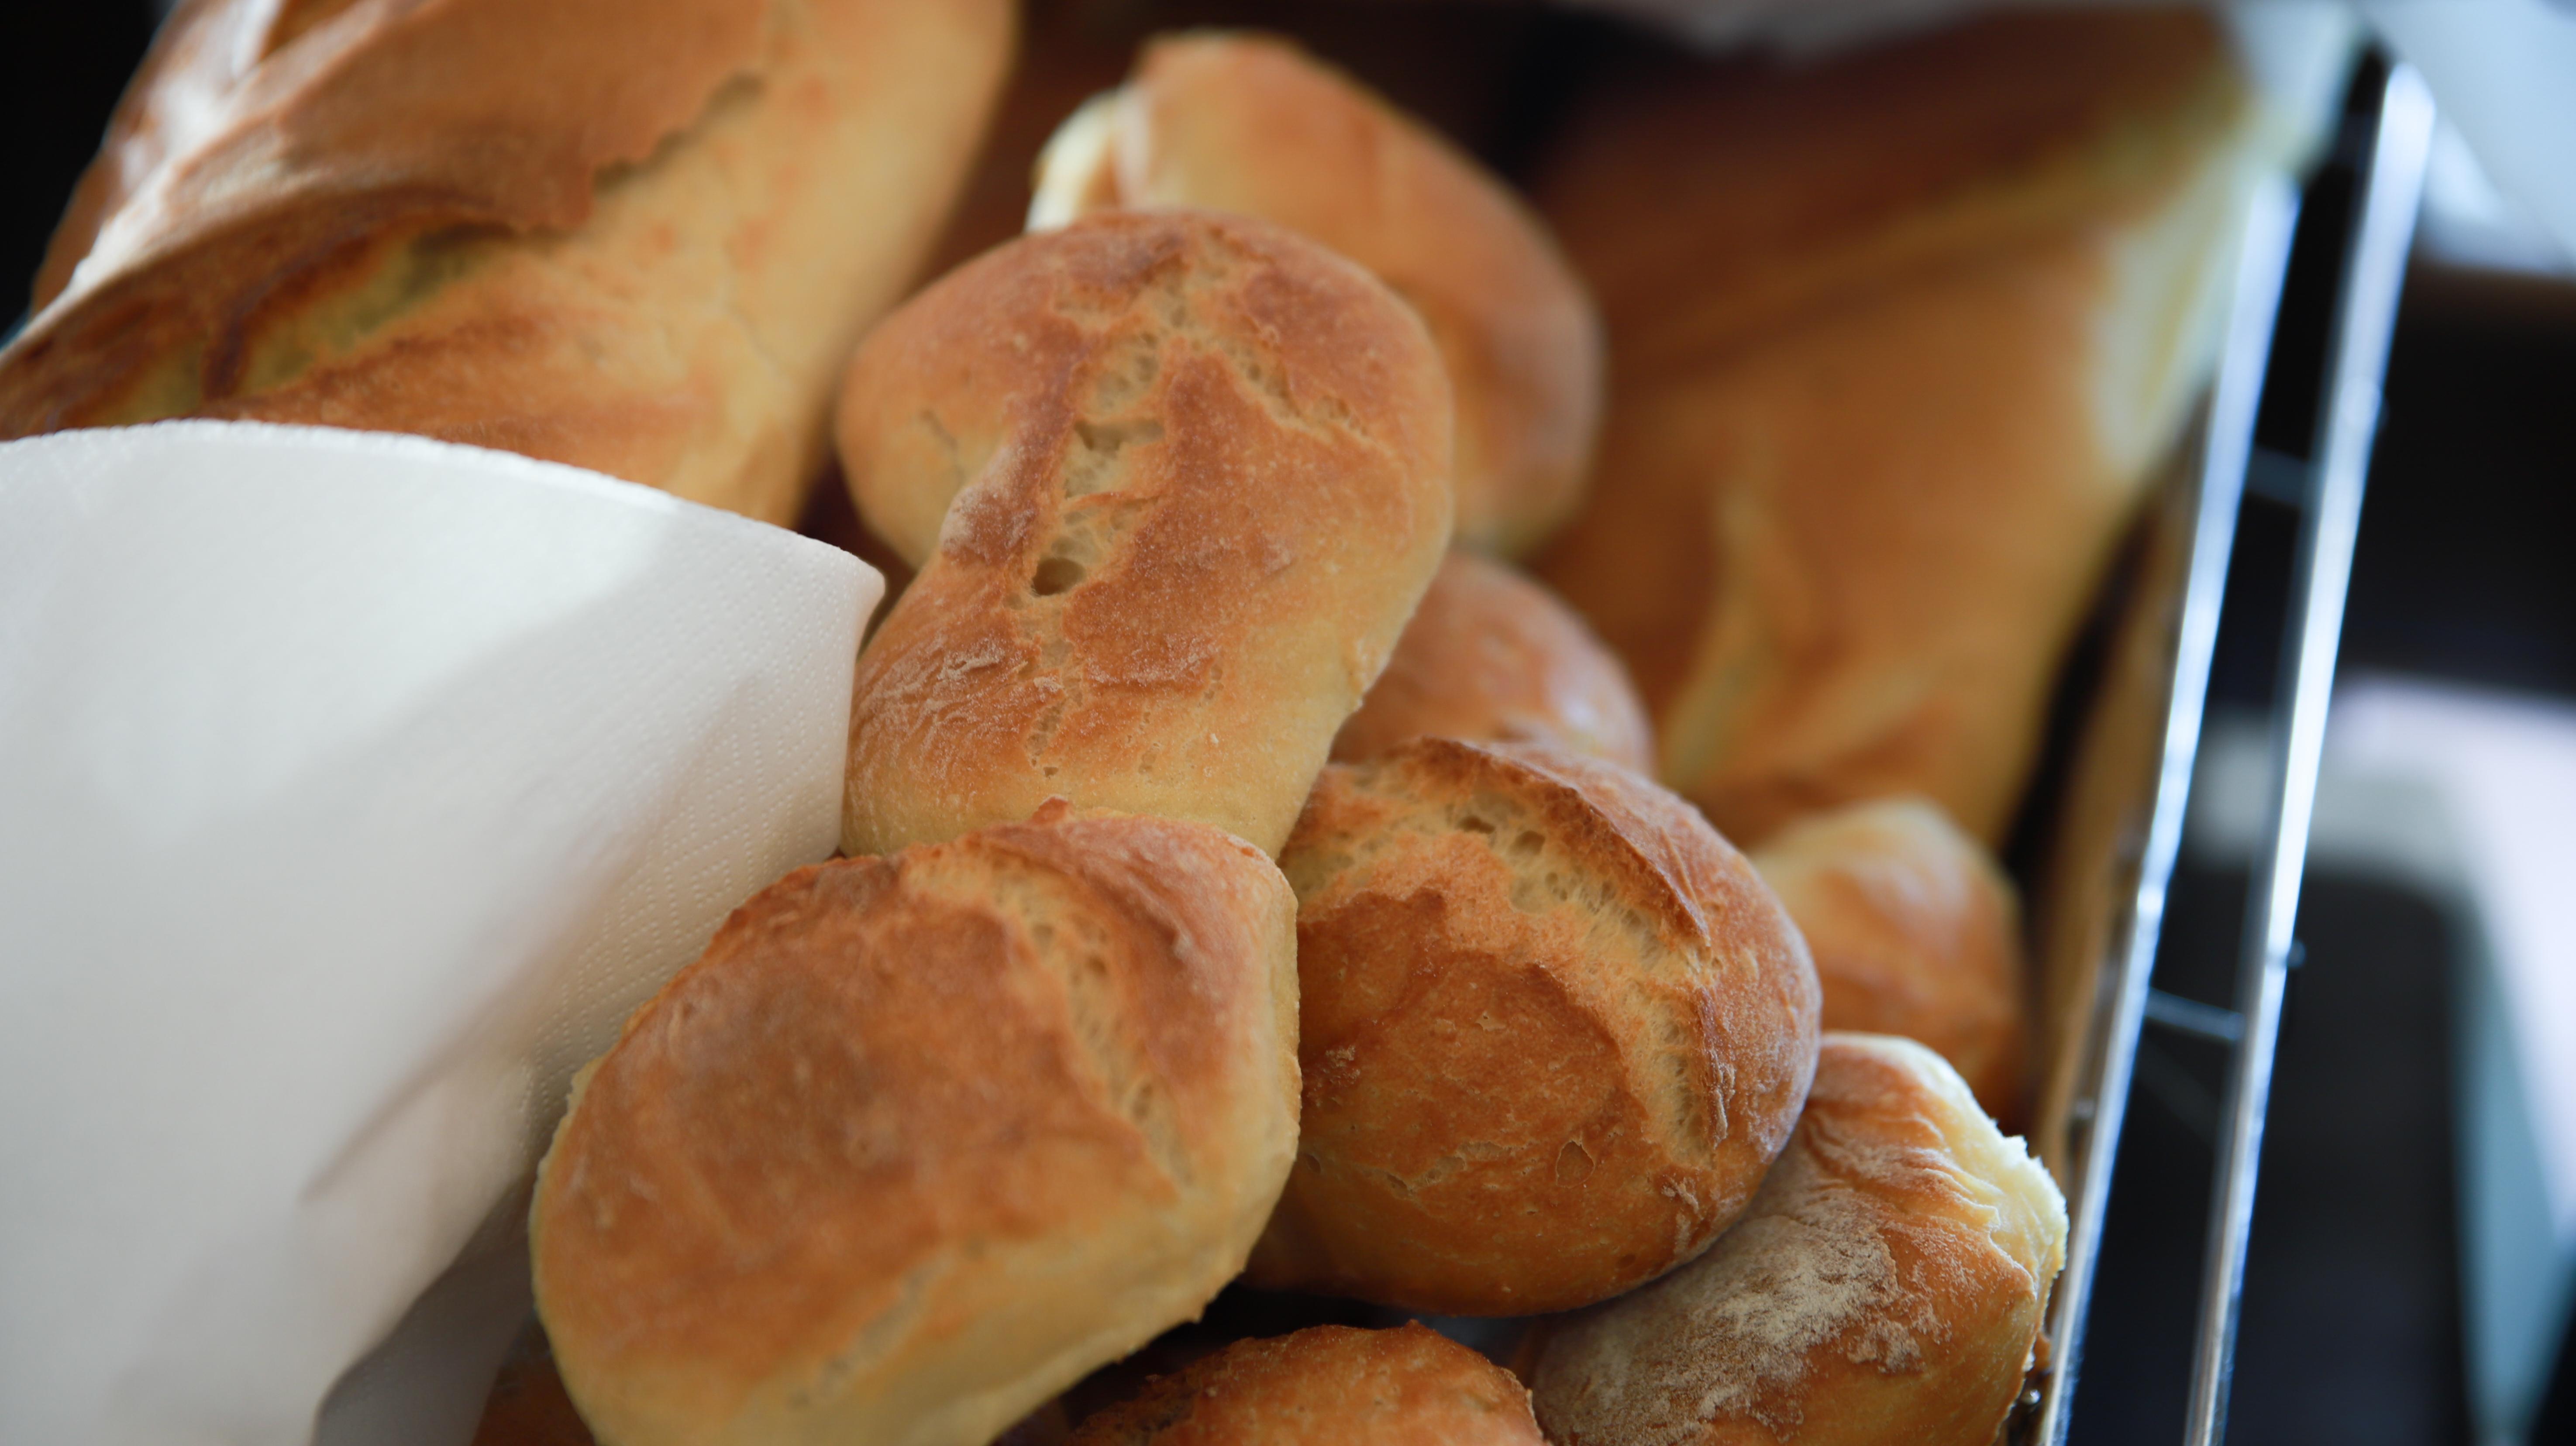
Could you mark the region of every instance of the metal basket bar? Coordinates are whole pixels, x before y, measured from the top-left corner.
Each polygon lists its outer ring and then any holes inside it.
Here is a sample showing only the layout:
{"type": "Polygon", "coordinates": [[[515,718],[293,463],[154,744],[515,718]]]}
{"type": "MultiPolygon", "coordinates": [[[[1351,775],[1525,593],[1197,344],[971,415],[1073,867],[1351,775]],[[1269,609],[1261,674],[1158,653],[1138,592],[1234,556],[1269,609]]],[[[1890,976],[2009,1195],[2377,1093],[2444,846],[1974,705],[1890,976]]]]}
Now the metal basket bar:
{"type": "Polygon", "coordinates": [[[2285,650],[2288,664],[2272,721],[2276,780],[2267,852],[2260,852],[2239,966],[2237,1013],[2243,1037],[2231,1054],[2185,1433],[2188,1446],[2217,1446],[2223,1435],[2263,1133],[2330,696],[2370,451],[2379,419],[2381,390],[2431,139],[2435,107],[2419,75],[2402,64],[2391,71],[2382,94],[2361,210],[2343,277],[2322,414],[2316,499],[2303,521],[2285,650]]]}
{"type": "Polygon", "coordinates": [[[2043,1446],[2062,1446],[2070,1424],[2085,1322],[2165,902],[2179,848],[2239,510],[2297,211],[2296,193],[2285,180],[2272,180],[2255,192],[2242,235],[2225,336],[2201,435],[2188,569],[2177,621],[2174,671],[2148,825],[2125,939],[2110,966],[2116,971],[2102,1051],[2080,1095],[2095,1102],[2094,1114],[2082,1133],[2067,1256],[2052,1298],[2047,1332],[2058,1353],[2043,1386],[2033,1440],[2043,1446]]]}

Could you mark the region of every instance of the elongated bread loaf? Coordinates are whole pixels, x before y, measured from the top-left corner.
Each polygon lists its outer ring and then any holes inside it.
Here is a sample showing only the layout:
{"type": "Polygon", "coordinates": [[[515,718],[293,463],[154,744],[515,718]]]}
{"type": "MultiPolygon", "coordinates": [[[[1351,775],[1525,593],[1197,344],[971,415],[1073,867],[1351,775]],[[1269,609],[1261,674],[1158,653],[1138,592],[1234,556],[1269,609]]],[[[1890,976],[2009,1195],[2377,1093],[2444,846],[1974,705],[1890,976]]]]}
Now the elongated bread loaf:
{"type": "Polygon", "coordinates": [[[1297,230],[1368,268],[1419,310],[1438,344],[1455,390],[1457,408],[1456,527],[1460,545],[1508,553],[1527,551],[1561,523],[1577,502],[1588,468],[1601,408],[1602,340],[1591,303],[1543,227],[1504,184],[1430,130],[1285,40],[1252,34],[1195,31],[1148,44],[1126,86],[1088,104],[1063,126],[1041,159],[1030,225],[1039,230],[1106,207],[1196,207],[1261,217],[1297,230]]]}
{"type": "Polygon", "coordinates": [[[1930,1046],[1962,1074],[1987,1113],[2006,1120],[2019,1116],[2027,1009],[2016,890],[1991,857],[1933,806],[1919,799],[1891,799],[1856,805],[1800,820],[1752,851],[1749,858],[1778,896],[1810,946],[1822,990],[1823,1028],[1904,1036],[1930,1046]]]}
{"type": "Polygon", "coordinates": [[[541,1173],[531,1228],[537,1299],[565,1385],[601,1438],[618,1446],[767,1446],[786,1441],[863,1441],[890,1446],[980,1446],[1086,1372],[1196,1313],[1239,1268],[1288,1171],[1296,1130],[1294,903],[1276,868],[1250,847],[1201,826],[1142,818],[1067,819],[1060,805],[1037,818],[897,855],[799,869],[737,911],[701,958],[637,1013],[616,1048],[586,1073],[541,1173]]]}
{"type": "Polygon", "coordinates": [[[1383,1331],[1319,1325],[1282,1337],[1240,1341],[1178,1373],[1154,1380],[1138,1398],[1092,1415],[1072,1436],[1071,1446],[1442,1446],[1543,1446],[1524,1386],[1473,1351],[1416,1323],[1383,1331]]]}
{"type": "Polygon", "coordinates": [[[922,568],[858,660],[842,843],[852,853],[886,850],[1029,814],[1043,799],[1211,823],[1276,854],[1338,730],[1375,679],[1444,554],[1449,534],[1450,401],[1437,353],[1413,312],[1359,267],[1267,222],[1195,212],[1110,212],[997,249],[920,294],[874,332],[852,363],[837,423],[847,481],[870,528],[922,568]]]}
{"type": "Polygon", "coordinates": [[[1334,761],[1365,761],[1419,736],[1441,736],[1473,741],[1545,741],[1650,774],[1654,765],[1651,731],[1642,705],[1620,664],[1570,609],[1544,588],[1502,563],[1456,550],[1443,563],[1363,705],[1342,727],[1333,744],[1334,761]]]}
{"type": "Polygon", "coordinates": [[[581,465],[771,521],[790,521],[822,455],[831,387],[863,327],[898,295],[938,230],[1007,61],[1014,9],[1002,0],[196,0],[170,18],[58,232],[36,290],[41,312],[0,359],[0,437],[189,415],[421,433],[581,465]]]}
{"type": "Polygon", "coordinates": [[[1748,863],[1682,800],[1642,777],[1553,747],[1420,738],[1373,763],[1327,768],[1281,862],[1298,894],[1304,1094],[1297,1168],[1250,1264],[1252,1281],[1452,1314],[1514,1315],[1576,1307],[1625,1291],[1698,1255],[1742,1212],[1793,1127],[1814,1065],[1816,978],[1794,926],[1748,863]]]}
{"type": "Polygon", "coordinates": [[[1636,1293],[1545,1328],[1529,1375],[1547,1439],[1568,1446],[1986,1446],[1994,1440],[2030,1368],[2050,1287],[2062,1264],[2067,1225],[2062,1199],[2045,1170],[1983,1115],[1954,1071],[1921,1045],[1883,1035],[1826,1034],[1804,1119],[1744,1218],[1706,1256],[1636,1293]]]}
{"type": "Polygon", "coordinates": [[[1656,716],[1664,777],[1748,845],[1804,813],[1894,793],[1923,793],[1989,845],[2008,827],[2034,757],[2052,676],[2151,469],[2168,449],[2206,365],[2229,246],[2266,134],[2215,22],[2200,12],[2088,8],[1987,18],[1803,69],[1714,68],[1630,83],[1585,111],[1541,178],[1541,204],[1604,305],[1613,336],[1613,397],[1590,507],[1536,566],[1627,661],[1656,716]]]}

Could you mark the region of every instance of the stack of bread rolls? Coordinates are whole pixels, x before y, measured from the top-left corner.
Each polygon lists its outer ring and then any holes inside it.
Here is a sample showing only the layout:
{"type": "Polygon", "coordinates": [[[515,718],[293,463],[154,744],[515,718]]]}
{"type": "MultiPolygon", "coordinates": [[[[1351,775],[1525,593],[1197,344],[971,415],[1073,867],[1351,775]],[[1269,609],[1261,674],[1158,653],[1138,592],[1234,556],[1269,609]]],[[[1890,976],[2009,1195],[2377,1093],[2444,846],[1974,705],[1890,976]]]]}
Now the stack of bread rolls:
{"type": "Polygon", "coordinates": [[[582,1077],[534,1191],[531,1256],[549,1351],[484,1431],[490,1446],[562,1438],[566,1401],[605,1443],[1218,1443],[1337,1439],[1635,1446],[1754,1441],[1987,1442],[2022,1391],[2066,1232],[2056,1188],[2015,1139],[2029,1033],[2015,891],[1991,858],[2023,787],[2055,662],[2198,378],[2200,321],[2255,151],[2244,84],[2204,16],[2136,10],[1986,20],[1797,68],[1665,61],[1574,92],[1527,204],[1469,153],[1286,39],[1220,31],[1155,38],[1115,89],[1067,110],[1032,179],[1028,234],[957,264],[880,320],[937,234],[1008,63],[1008,4],[664,0],[611,15],[588,0],[369,0],[285,6],[206,0],[174,17],[55,242],[32,325],[0,357],[0,434],[209,415],[413,431],[575,462],[775,521],[792,518],[830,438],[859,521],[913,576],[857,661],[842,850],[750,899],[582,1077]],[[1109,1371],[1238,1280],[1397,1312],[1532,1317],[1513,1374],[1421,1327],[1322,1326],[1166,1353],[1159,1381],[1109,1371]]]}

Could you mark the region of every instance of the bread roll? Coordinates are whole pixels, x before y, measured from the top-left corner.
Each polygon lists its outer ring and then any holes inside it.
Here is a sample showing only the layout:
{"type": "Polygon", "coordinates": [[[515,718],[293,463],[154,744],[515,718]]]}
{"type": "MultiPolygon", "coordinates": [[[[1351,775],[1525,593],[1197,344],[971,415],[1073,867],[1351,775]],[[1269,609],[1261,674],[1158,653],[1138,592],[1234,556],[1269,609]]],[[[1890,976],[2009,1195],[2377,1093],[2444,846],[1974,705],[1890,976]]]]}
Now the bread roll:
{"type": "Polygon", "coordinates": [[[1918,799],[1890,799],[1849,807],[1794,823],[1748,856],[1797,924],[1809,947],[1822,989],[1822,1027],[1903,1036],[1930,1046],[1961,1073],[1986,1111],[2000,1119],[2016,1118],[2020,1106],[2026,1007],[2017,892],[1987,853],[1930,804],[1918,799]]]}
{"type": "Polygon", "coordinates": [[[1287,1172],[1297,1129],[1292,899],[1274,866],[1250,847],[1198,825],[1139,818],[1068,819],[1060,804],[1035,819],[896,855],[798,869],[736,912],[701,958],[636,1014],[615,1049],[586,1072],[541,1173],[531,1229],[537,1300],[567,1387],[601,1437],[620,1446],[850,1440],[893,1446],[980,1446],[1083,1374],[1197,1312],[1238,1269],[1287,1172]]]}
{"type": "Polygon", "coordinates": [[[184,415],[415,432],[580,465],[775,522],[789,521],[822,456],[831,386],[862,328],[897,296],[939,228],[1007,59],[1014,16],[1009,0],[428,0],[198,0],[173,14],[113,121],[104,152],[80,185],[37,284],[38,316],[0,358],[0,437],[184,415]]]}
{"type": "Polygon", "coordinates": [[[2044,1305],[2063,1258],[2066,1221],[2059,1191],[2018,1140],[2001,1136],[1951,1069],[1923,1046],[1887,1036],[1826,1034],[1804,1119],[1746,1216],[1707,1255],[1636,1293],[1545,1329],[1531,1373],[1539,1421],[1557,1446],[1988,1446],[1996,1437],[2032,1363],[2044,1305]]]}
{"type": "Polygon", "coordinates": [[[1296,1170],[1250,1265],[1254,1284],[1320,1291],[1439,1313],[1509,1315],[1570,1308],[1619,1293],[1693,1258],[1741,1212],[1795,1121],[1813,1065],[1817,998],[1813,972],[1795,929],[1750,866],[1683,801],[1624,769],[1542,746],[1423,738],[1371,764],[1331,766],[1320,781],[1281,863],[1298,893],[1303,1112],[1296,1170]]]}
{"type": "Polygon", "coordinates": [[[1544,230],[1502,183],[1469,158],[1350,79],[1279,38],[1200,32],[1159,39],[1147,47],[1125,87],[1091,103],[1065,123],[1041,159],[1030,227],[1041,230],[1107,207],[1194,207],[1265,217],[1313,238],[1370,269],[1421,312],[1441,350],[1457,401],[1457,534],[1462,545],[1508,553],[1527,551],[1563,520],[1579,499],[1599,421],[1603,343],[1593,307],[1544,230]]]}
{"type": "Polygon", "coordinates": [[[1503,564],[1455,551],[1443,563],[1375,685],[1334,739],[1334,761],[1365,761],[1417,736],[1442,736],[1474,741],[1545,741],[1646,773],[1653,768],[1652,738],[1643,707],[1619,662],[1569,609],[1545,589],[1503,564]]]}
{"type": "Polygon", "coordinates": [[[2198,11],[2090,9],[1993,17],[1803,69],[1703,68],[1629,85],[1583,112],[1540,180],[1541,201],[1609,315],[1617,373],[1592,506],[1536,567],[1627,661],[1655,716],[1665,777],[1732,837],[1756,842],[1798,815],[1892,793],[1923,793],[1989,845],[2007,828],[2032,763],[2054,670],[2152,466],[2167,451],[2206,365],[2241,202],[2262,160],[2246,91],[2214,21],[2198,11]]]}
{"type": "Polygon", "coordinates": [[[1437,355],[1410,309],[1359,268],[1284,230],[1251,219],[1170,212],[1105,214],[992,252],[913,299],[872,335],[852,364],[837,421],[846,475],[869,526],[922,568],[858,661],[842,845],[850,853],[884,850],[1027,814],[1044,799],[1207,822],[1277,852],[1341,723],[1357,708],[1439,563],[1449,535],[1450,402],[1437,355]]]}
{"type": "Polygon", "coordinates": [[[1415,1446],[1544,1446],[1523,1386],[1477,1353],[1417,1323],[1380,1331],[1322,1325],[1272,1339],[1243,1340],[1175,1375],[1157,1378],[1137,1399],[1090,1416],[1072,1436],[1072,1446],[1415,1446]]]}

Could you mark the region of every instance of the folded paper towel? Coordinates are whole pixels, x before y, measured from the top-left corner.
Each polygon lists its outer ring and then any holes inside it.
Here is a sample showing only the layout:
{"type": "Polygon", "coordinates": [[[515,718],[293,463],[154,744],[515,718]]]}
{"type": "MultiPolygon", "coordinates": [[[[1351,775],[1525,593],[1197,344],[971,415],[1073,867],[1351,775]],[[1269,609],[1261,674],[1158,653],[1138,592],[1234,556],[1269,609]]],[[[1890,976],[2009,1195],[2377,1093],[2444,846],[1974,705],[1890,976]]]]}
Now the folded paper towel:
{"type": "Polygon", "coordinates": [[[882,579],[836,548],[576,469],[408,437],[183,421],[0,444],[0,1441],[66,1446],[303,1443],[451,1446],[468,1438],[492,1369],[526,1310],[522,1189],[577,1069],[745,896],[835,845],[852,660],[882,579]]]}

